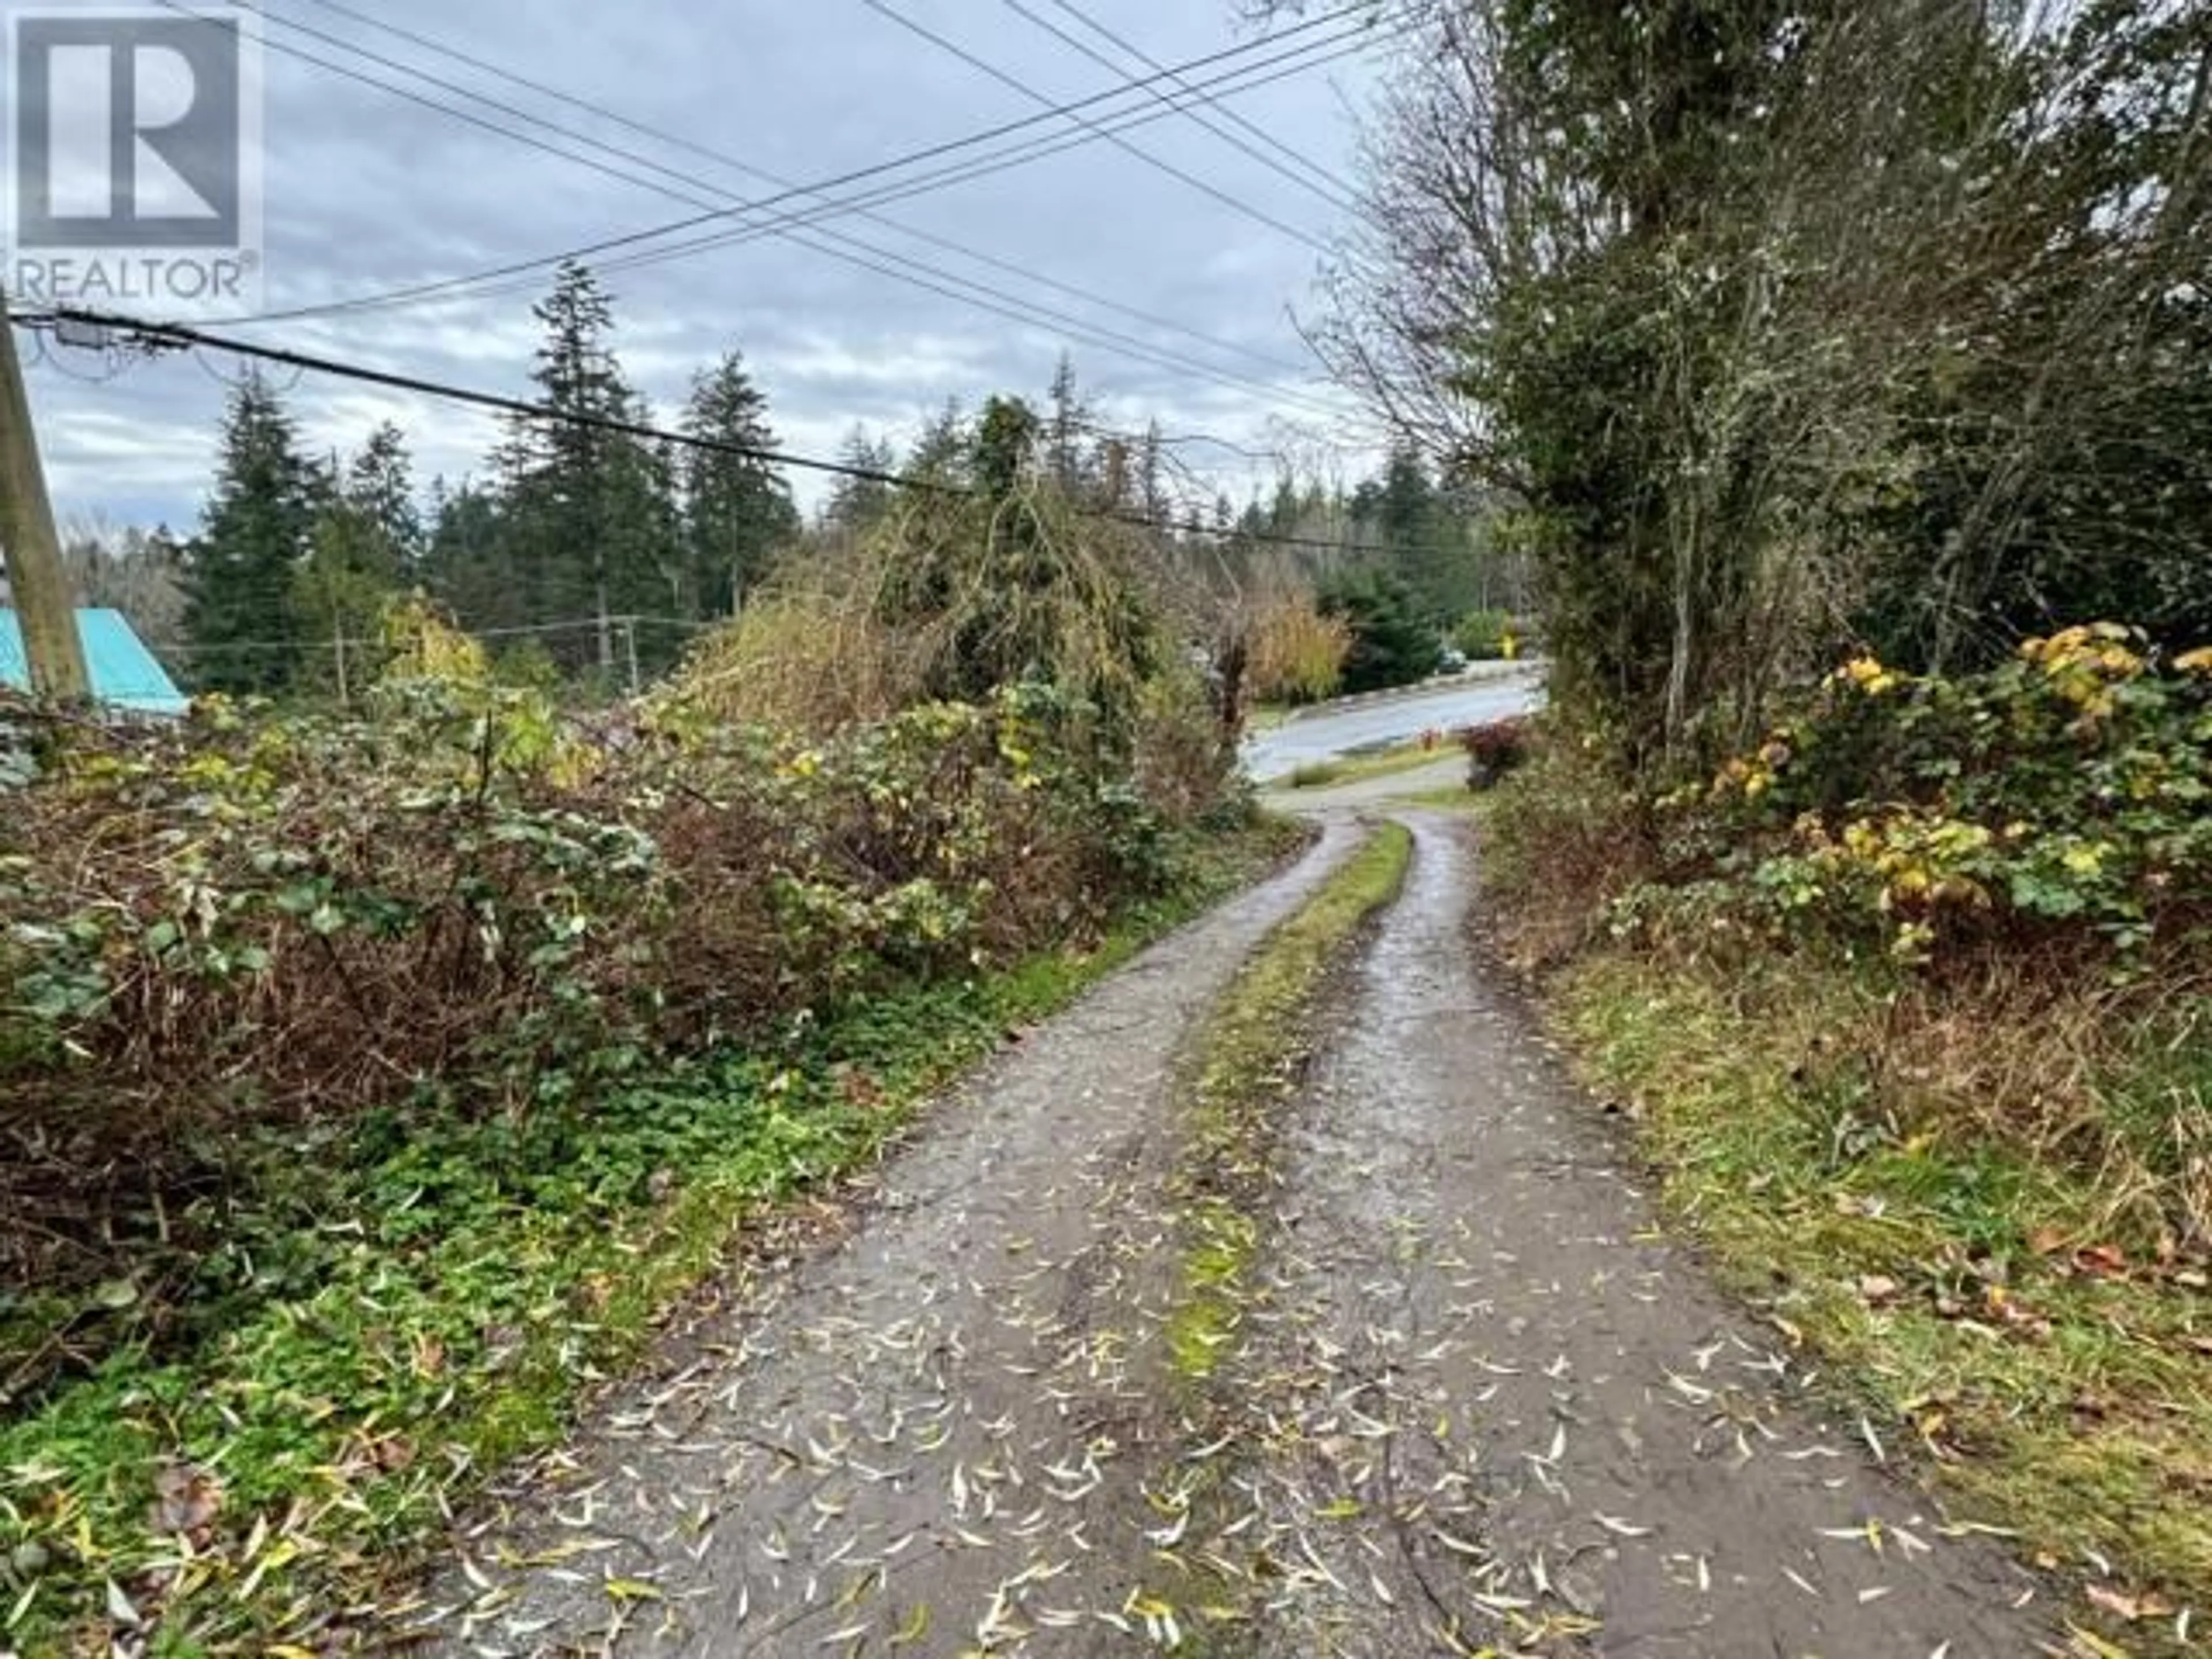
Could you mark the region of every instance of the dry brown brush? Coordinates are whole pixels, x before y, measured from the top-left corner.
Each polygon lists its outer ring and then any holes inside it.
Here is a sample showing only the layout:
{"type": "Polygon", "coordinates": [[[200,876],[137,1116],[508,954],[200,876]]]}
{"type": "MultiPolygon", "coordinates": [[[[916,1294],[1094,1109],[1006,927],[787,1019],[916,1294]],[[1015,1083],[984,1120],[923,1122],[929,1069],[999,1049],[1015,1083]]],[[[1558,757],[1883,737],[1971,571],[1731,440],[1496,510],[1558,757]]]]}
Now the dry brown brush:
{"type": "MultiPolygon", "coordinates": [[[[29,1297],[34,1329],[53,1304],[156,1258],[189,1274],[194,1241],[177,1235],[187,1200],[227,1186],[230,1154],[252,1131],[292,1126],[311,1135],[380,1111],[453,1110],[480,1117],[589,1110],[595,1091],[671,1057],[769,1035],[874,991],[933,975],[963,975],[1103,930],[1116,908],[1176,880],[1178,836],[1226,799],[1227,758],[1202,696],[1175,679],[1133,680],[1129,714],[1112,722],[1079,693],[1042,681],[983,686],[967,702],[893,700],[851,684],[817,704],[813,731],[728,722],[716,713],[746,640],[710,647],[654,705],[587,740],[537,696],[493,684],[472,647],[420,617],[372,716],[346,722],[209,705],[176,727],[123,732],[16,710],[12,725],[39,752],[40,778],[6,794],[0,881],[0,1316],[29,1297]]],[[[0,1395],[42,1358],[0,1353],[0,1395]]]]}

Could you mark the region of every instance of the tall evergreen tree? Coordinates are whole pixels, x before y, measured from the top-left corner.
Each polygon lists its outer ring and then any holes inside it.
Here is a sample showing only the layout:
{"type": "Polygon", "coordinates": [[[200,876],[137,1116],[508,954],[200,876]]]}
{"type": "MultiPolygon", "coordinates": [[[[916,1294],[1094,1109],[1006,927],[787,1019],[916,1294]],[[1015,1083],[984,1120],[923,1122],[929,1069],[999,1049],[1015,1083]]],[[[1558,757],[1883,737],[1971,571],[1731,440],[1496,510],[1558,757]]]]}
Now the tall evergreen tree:
{"type": "Polygon", "coordinates": [[[388,421],[375,428],[362,452],[342,471],[334,459],[318,506],[309,551],[295,585],[295,611],[311,648],[305,658],[304,683],[346,697],[372,661],[386,606],[420,573],[423,528],[413,497],[411,466],[404,434],[388,421]]]}
{"type": "MultiPolygon", "coordinates": [[[[684,630],[664,626],[674,611],[677,620],[691,621],[694,605],[678,456],[673,445],[626,441],[614,448],[609,484],[608,599],[621,620],[622,671],[655,675],[670,666],[682,653],[684,630]]],[[[641,399],[635,405],[637,419],[651,422],[653,411],[641,399]]]]}
{"type": "Polygon", "coordinates": [[[1092,410],[1081,394],[1072,356],[1062,353],[1048,392],[1048,410],[1043,423],[1043,463],[1046,474],[1062,492],[1072,496],[1081,493],[1091,481],[1091,470],[1087,463],[1085,440],[1092,422],[1092,410]]]}
{"type": "Polygon", "coordinates": [[[388,420],[379,424],[347,469],[343,490],[343,504],[362,536],[359,559],[363,567],[397,586],[411,580],[416,574],[424,550],[424,525],[415,495],[412,465],[404,434],[388,420]]]}
{"type": "Polygon", "coordinates": [[[903,477],[951,483],[966,483],[973,448],[966,418],[957,398],[951,398],[923,428],[905,460],[903,477]]]}
{"type": "Polygon", "coordinates": [[[1473,549],[1463,524],[1449,512],[1418,451],[1401,445],[1389,457],[1378,502],[1378,526],[1388,559],[1403,577],[1419,610],[1434,623],[1448,626],[1471,608],[1479,586],[1473,549]]]}
{"type": "Polygon", "coordinates": [[[226,407],[216,490],[204,511],[201,532],[187,550],[184,628],[192,649],[191,677],[197,689],[236,694],[280,694],[293,686],[302,657],[294,603],[295,574],[309,547],[319,489],[317,471],[299,453],[295,428],[274,388],[256,371],[240,382],[226,407]]]}
{"type": "Polygon", "coordinates": [[[1344,665],[1343,689],[1355,694],[1419,683],[1435,671],[1437,657],[1437,637],[1416,615],[1417,603],[1407,585],[1388,567],[1370,567],[1338,572],[1322,582],[1318,597],[1322,614],[1345,621],[1353,635],[1352,648],[1344,665]]]}
{"type": "MultiPolygon", "coordinates": [[[[1360,483],[1348,508],[1358,544],[1366,556],[1395,574],[1403,583],[1417,612],[1431,625],[1448,629],[1480,602],[1484,593],[1483,550],[1474,497],[1455,495],[1436,484],[1419,451],[1403,443],[1392,449],[1382,476],[1360,483]]],[[[1300,502],[1297,515],[1302,518],[1309,504],[1300,502]]],[[[1310,506],[1318,513],[1326,504],[1316,500],[1310,506]]]]}
{"type": "Polygon", "coordinates": [[[985,401],[977,421],[974,440],[974,467],[976,483],[988,500],[996,501],[1010,495],[1024,479],[1034,475],[1042,423],[1024,399],[994,396],[985,401]]]}
{"type": "MultiPolygon", "coordinates": [[[[733,614],[781,545],[797,533],[799,520],[786,480],[771,463],[741,453],[694,447],[685,448],[681,459],[684,544],[687,557],[688,615],[716,617],[733,614]]],[[[740,450],[773,450],[777,440],[767,419],[767,400],[745,372],[741,356],[733,350],[695,380],[682,428],[689,436],[740,450]]]]}
{"type": "Polygon", "coordinates": [[[889,440],[872,437],[863,426],[855,424],[841,447],[838,459],[843,465],[873,477],[839,477],[823,513],[827,526],[851,532],[863,531],[876,523],[890,510],[894,496],[894,487],[882,480],[896,473],[900,459],[889,440]]]}
{"type": "MultiPolygon", "coordinates": [[[[643,423],[650,415],[626,380],[611,347],[614,322],[611,301],[590,270],[571,260],[559,268],[552,293],[532,311],[545,331],[532,374],[550,416],[515,416],[495,461],[502,489],[501,556],[520,597],[524,621],[513,626],[586,623],[592,625],[555,641],[556,653],[574,667],[591,664],[610,677],[619,668],[621,614],[664,610],[682,557],[674,540],[673,482],[660,458],[644,442],[593,423],[610,420],[643,423]]],[[[486,623],[463,612],[472,626],[486,623]]]]}
{"type": "Polygon", "coordinates": [[[1170,515],[1172,504],[1167,485],[1164,439],[1157,417],[1149,422],[1134,466],[1135,505],[1146,519],[1156,524],[1163,523],[1170,515]]]}
{"type": "Polygon", "coordinates": [[[423,562],[422,577],[431,594],[472,627],[501,629],[520,624],[520,586],[508,559],[513,545],[502,526],[501,501],[495,494],[467,480],[452,488],[441,477],[432,485],[430,521],[423,562]]]}

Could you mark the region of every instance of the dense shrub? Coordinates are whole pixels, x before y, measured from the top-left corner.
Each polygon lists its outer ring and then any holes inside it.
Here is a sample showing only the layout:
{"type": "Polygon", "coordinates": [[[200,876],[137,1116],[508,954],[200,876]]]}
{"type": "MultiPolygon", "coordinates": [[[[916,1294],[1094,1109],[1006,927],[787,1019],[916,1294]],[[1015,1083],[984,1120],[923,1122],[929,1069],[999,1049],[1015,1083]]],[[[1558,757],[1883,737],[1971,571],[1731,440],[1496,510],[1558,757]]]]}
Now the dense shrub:
{"type": "Polygon", "coordinates": [[[1200,670],[1185,665],[1164,670],[1145,686],[1137,707],[1130,769],[1133,787],[1155,811],[1170,823],[1196,823],[1210,829],[1243,826],[1252,817],[1255,798],[1239,763],[1236,733],[1224,724],[1212,688],[1200,670]]]}
{"type": "Polygon", "coordinates": [[[1604,933],[1611,906],[1653,867],[1650,803],[1621,776],[1601,738],[1577,736],[1557,713],[1547,712],[1530,721],[1527,763],[1495,788],[1483,822],[1481,870],[1485,890],[1496,899],[1493,943],[1519,967],[1553,967],[1604,933]]]}
{"type": "Polygon", "coordinates": [[[1766,999],[1815,994],[1881,1012],[1802,1064],[1807,1079],[1836,1067],[1851,1073],[1858,1116],[1901,1139],[1923,1133],[2059,1170],[2095,1190],[2110,1228],[2125,1213],[2139,1238],[2212,1243],[2212,1085],[2205,1039],[2212,900],[2212,651],[2161,659],[2132,630],[2100,624],[2031,642],[2000,669],[1941,679],[1908,676],[1863,655],[1804,694],[1760,746],[1705,778],[1655,795],[1628,779],[1602,735],[1574,738],[1547,714],[1526,769],[1501,786],[1485,819],[1484,868],[1498,941],[1525,965],[1556,966],[1606,940],[1640,972],[1716,985],[1753,1026],[1768,1016],[1766,999]]]}
{"type": "Polygon", "coordinates": [[[796,732],[825,734],[884,717],[918,696],[921,669],[919,660],[854,597],[819,583],[782,584],[756,596],[738,618],[704,637],[692,650],[674,693],[690,710],[729,723],[766,725],[796,732]]]}
{"type": "Polygon", "coordinates": [[[1164,821],[1133,786],[1103,781],[1059,748],[1054,727],[1073,713],[1048,690],[1010,689],[986,705],[926,705],[813,747],[756,729],[642,732],[624,752],[572,745],[520,698],[489,714],[420,687],[399,710],[372,722],[267,721],[216,708],[185,731],[129,744],[79,744],[47,781],[17,795],[0,892],[15,996],[0,1021],[0,1074],[11,1109],[122,1114],[147,1125],[202,1109],[290,1115],[368,1103],[432,1078],[463,1079],[489,1104],[516,1108],[570,1082],[574,1061],[678,1031],[729,1030],[846,990],[873,972],[1011,953],[1096,919],[1117,896],[1158,884],[1164,821]]]}
{"type": "Polygon", "coordinates": [[[1437,666],[1437,641],[1420,618],[1411,590],[1393,573],[1371,568],[1357,568],[1334,574],[1322,589],[1318,603],[1323,616],[1340,619],[1350,629],[1352,644],[1344,665],[1343,690],[1356,694],[1417,684],[1432,676],[1437,666]]]}
{"type": "Polygon", "coordinates": [[[2019,944],[2065,939],[2135,957],[2153,944],[2202,941],[2212,899],[2212,652],[2192,652],[2161,666],[2132,630],[2105,623],[2030,642],[2003,668],[1955,679],[1915,678],[1863,657],[1834,675],[1755,753],[1733,760],[1712,783],[1678,791],[1664,803],[1664,875],[1624,907],[1625,925],[1712,937],[1739,927],[1778,940],[1826,937],[1849,947],[1875,946],[1915,965],[1988,939],[2019,944]]]}
{"type": "Polygon", "coordinates": [[[1509,641],[1516,642],[1524,634],[1510,611],[1479,609],[1462,618],[1453,632],[1453,644],[1463,655],[1474,661],[1499,661],[1509,656],[1509,641]]]}
{"type": "Polygon", "coordinates": [[[1533,727],[1526,718],[1507,718],[1468,728],[1461,734],[1461,743],[1469,757],[1469,787],[1479,791],[1489,789],[1527,763],[1530,755],[1533,727]]]}
{"type": "Polygon", "coordinates": [[[126,732],[26,715],[43,775],[9,795],[0,857],[0,968],[12,988],[0,1015],[0,1352],[10,1346],[17,1291],[94,1297],[120,1253],[190,1262],[191,1241],[170,1233],[162,1197],[222,1187],[224,1148],[258,1126],[345,1123],[425,1103],[483,1120],[587,1110],[609,1085],[666,1058],[782,1030],[864,995],[931,975],[963,976],[1062,942],[1097,937],[1117,908],[1174,882],[1178,830],[1224,806],[1230,758],[1199,687],[1152,683],[1107,750],[1096,710],[1052,686],[1010,685],[971,703],[925,703],[818,738],[724,723],[677,698],[615,716],[587,738],[537,693],[497,684],[475,646],[416,617],[365,719],[284,718],[210,702],[186,725],[126,732]]]}

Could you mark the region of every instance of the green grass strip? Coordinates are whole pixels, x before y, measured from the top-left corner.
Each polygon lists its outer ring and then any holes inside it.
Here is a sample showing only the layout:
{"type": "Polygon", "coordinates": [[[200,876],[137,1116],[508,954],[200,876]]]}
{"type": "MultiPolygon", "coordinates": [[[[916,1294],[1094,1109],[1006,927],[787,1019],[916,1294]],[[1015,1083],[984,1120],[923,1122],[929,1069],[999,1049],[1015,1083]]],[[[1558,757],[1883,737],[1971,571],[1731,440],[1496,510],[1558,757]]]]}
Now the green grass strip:
{"type": "Polygon", "coordinates": [[[1265,1182],[1273,1142],[1273,1112],[1297,1091],[1314,1044],[1311,1012],[1332,973],[1369,921],[1397,897],[1410,865],[1413,838],[1403,826],[1392,823],[1377,830],[1301,910],[1273,932],[1224,995],[1200,1034],[1190,1086],[1181,1297],[1167,1331],[1176,1373],[1196,1384],[1210,1380],[1232,1344],[1257,1237],[1248,1200],[1265,1182]]]}
{"type": "Polygon", "coordinates": [[[1267,781],[1266,787],[1298,791],[1318,790],[1379,779],[1423,769],[1453,758],[1459,750],[1449,742],[1432,745],[1416,740],[1370,754],[1352,756],[1300,766],[1285,776],[1267,781]]]}

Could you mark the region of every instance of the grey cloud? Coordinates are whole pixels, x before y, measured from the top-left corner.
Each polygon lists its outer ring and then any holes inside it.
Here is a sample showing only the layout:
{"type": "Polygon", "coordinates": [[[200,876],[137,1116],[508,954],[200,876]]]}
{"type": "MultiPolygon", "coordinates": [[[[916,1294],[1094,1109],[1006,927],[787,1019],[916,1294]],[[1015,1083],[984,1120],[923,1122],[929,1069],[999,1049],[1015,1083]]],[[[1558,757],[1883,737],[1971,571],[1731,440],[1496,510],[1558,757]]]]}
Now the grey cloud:
{"type": "MultiPolygon", "coordinates": [[[[626,366],[664,415],[681,399],[690,371],[732,346],[745,351],[791,448],[824,451],[855,421],[905,434],[948,398],[1042,389],[1064,343],[1113,420],[1219,434],[1258,448],[1302,405],[1123,356],[1047,325],[1018,323],[777,240],[611,274],[626,366]]],[[[818,179],[1030,112],[1034,106],[850,0],[704,9],[673,0],[459,9],[420,0],[358,0],[362,9],[541,82],[797,179],[818,179]]],[[[684,216],[683,204],[269,51],[267,64],[267,305],[310,305],[521,260],[684,216]]],[[[1313,307],[1316,254],[1101,143],[885,210],[917,227],[1292,364],[1310,360],[1286,313],[1313,307]]],[[[32,386],[60,506],[130,519],[191,522],[212,468],[223,365],[169,356],[98,386],[34,364],[32,386]]],[[[508,393],[523,392],[536,334],[527,309],[539,285],[481,301],[257,327],[254,337],[508,393]]],[[[290,398],[313,447],[347,447],[386,416],[410,431],[424,477],[480,468],[494,425],[466,410],[306,376],[290,398]]],[[[665,162],[744,198],[767,188],[724,167],[627,132],[297,0],[268,0],[269,9],[665,162]]],[[[1109,77],[994,0],[897,0],[912,15],[1061,99],[1097,91],[1109,77]]],[[[1262,89],[1236,107],[1340,173],[1351,173],[1356,139],[1345,112],[1374,70],[1370,58],[1262,89]]],[[[1344,228],[1331,209],[1179,118],[1140,129],[1134,142],[1274,216],[1324,234],[1344,228]]],[[[855,219],[836,228],[1219,369],[1264,381],[1291,377],[855,219]]],[[[1230,0],[1093,0],[1094,15],[1165,62],[1219,50],[1237,40],[1230,0]]],[[[1187,458],[1239,494],[1266,470],[1225,451],[1188,450],[1187,458]]],[[[385,79],[401,78],[316,41],[301,47],[385,79]]],[[[82,375],[99,362],[58,358],[82,375]]]]}

